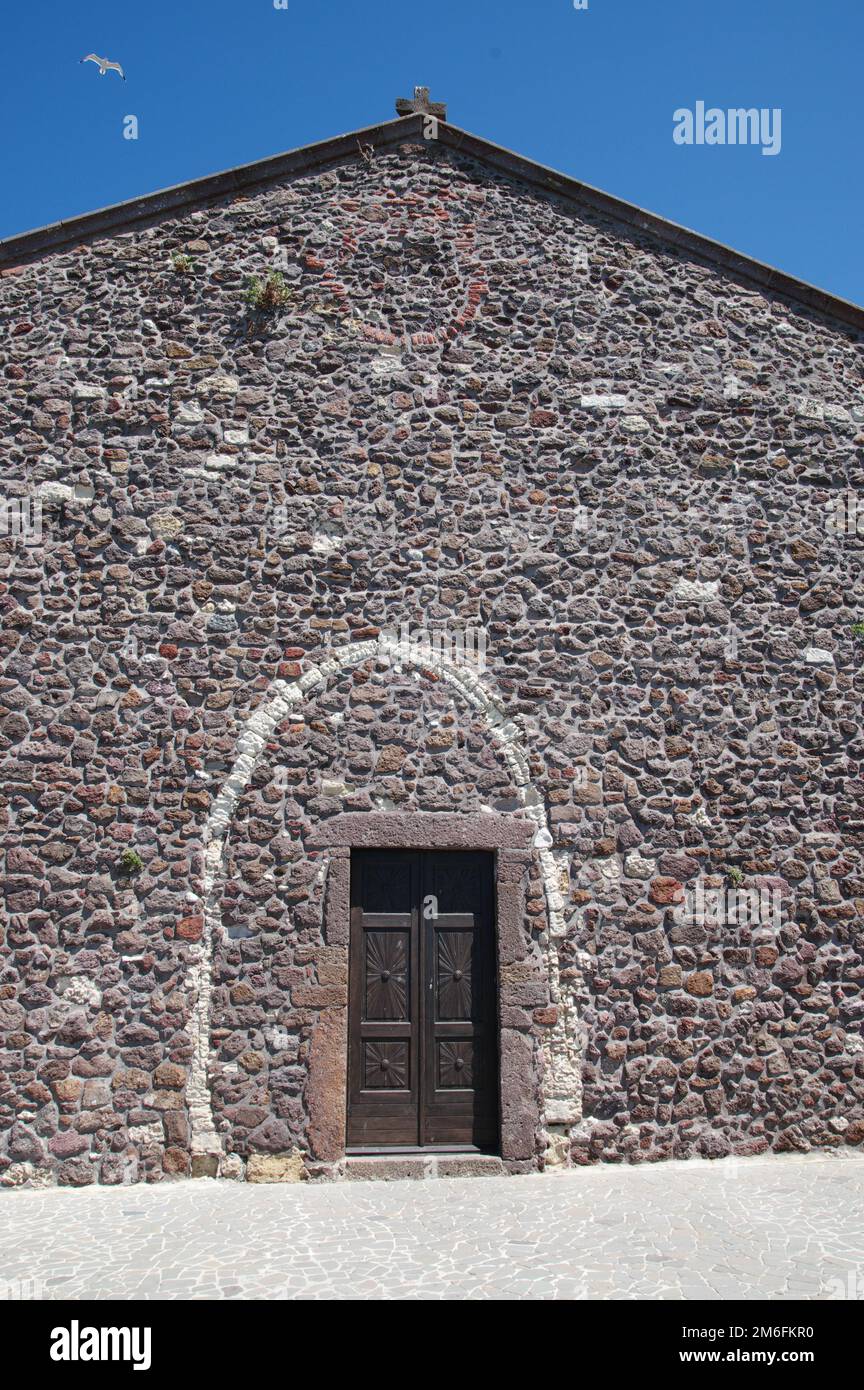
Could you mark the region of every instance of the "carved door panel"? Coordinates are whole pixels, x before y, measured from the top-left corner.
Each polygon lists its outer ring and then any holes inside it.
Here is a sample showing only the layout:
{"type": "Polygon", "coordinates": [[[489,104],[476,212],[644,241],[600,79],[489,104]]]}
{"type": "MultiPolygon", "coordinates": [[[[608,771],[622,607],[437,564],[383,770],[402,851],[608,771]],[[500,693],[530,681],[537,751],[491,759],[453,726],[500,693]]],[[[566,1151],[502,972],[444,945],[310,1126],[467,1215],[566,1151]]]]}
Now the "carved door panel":
{"type": "Polygon", "coordinates": [[[414,1146],[418,1145],[420,976],[419,959],[419,860],[415,853],[372,851],[352,855],[352,890],[349,995],[349,1075],[348,1146],[414,1146]]]}
{"type": "Polygon", "coordinates": [[[497,1042],[491,868],[490,856],[478,853],[434,853],[425,854],[421,864],[424,940],[423,1076],[421,1118],[421,1144],[432,1146],[455,1143],[487,1148],[496,1145],[498,1127],[497,1042]]]}
{"type": "Polygon", "coordinates": [[[490,854],[459,852],[363,851],[352,854],[352,882],[349,1041],[348,1147],[353,1148],[493,1148],[498,1136],[497,1046],[492,861],[490,854]]]}

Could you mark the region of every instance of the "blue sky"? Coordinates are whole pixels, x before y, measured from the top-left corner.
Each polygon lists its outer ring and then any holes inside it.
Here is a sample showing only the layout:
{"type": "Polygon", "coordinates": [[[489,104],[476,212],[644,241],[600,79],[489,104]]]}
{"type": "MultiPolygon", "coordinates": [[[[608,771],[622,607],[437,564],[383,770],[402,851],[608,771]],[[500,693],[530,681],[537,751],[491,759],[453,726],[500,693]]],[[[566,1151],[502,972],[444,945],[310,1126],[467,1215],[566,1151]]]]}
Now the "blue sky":
{"type": "Polygon", "coordinates": [[[448,104],[453,123],[717,239],[860,304],[864,302],[861,66],[864,59],[864,4],[857,0],[593,0],[579,12],[569,0],[290,0],[283,11],[270,0],[42,1],[4,0],[5,57],[1,96],[0,237],[391,118],[394,99],[423,83],[448,104]],[[700,102],[720,108],[781,108],[783,148],[774,158],[751,146],[674,144],[673,112],[700,102]],[[78,60],[90,50],[121,61],[127,82],[78,60]],[[138,141],[122,138],[126,114],[139,120],[138,141]]]}

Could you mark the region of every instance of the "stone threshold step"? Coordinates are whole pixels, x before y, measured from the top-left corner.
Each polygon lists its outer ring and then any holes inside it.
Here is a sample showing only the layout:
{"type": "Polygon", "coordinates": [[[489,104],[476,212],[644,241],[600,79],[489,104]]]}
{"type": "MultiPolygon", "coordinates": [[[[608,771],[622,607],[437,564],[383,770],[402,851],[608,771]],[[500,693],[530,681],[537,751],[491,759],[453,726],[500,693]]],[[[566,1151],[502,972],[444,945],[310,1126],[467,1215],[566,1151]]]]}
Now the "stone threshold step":
{"type": "Polygon", "coordinates": [[[411,1155],[362,1155],[350,1156],[345,1159],[345,1177],[350,1180],[369,1181],[418,1180],[443,1177],[502,1176],[507,1174],[501,1159],[493,1155],[446,1153],[419,1153],[411,1155]]]}

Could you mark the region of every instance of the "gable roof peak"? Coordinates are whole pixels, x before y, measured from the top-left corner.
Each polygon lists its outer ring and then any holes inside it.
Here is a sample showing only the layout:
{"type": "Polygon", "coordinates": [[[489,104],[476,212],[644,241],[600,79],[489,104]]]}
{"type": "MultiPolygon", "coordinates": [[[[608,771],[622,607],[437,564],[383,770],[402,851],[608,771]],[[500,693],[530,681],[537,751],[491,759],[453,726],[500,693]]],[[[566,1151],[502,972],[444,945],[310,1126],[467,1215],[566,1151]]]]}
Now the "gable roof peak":
{"type": "Polygon", "coordinates": [[[648,211],[556,171],[452,125],[437,111],[446,111],[444,104],[428,102],[428,89],[418,87],[416,100],[429,105],[429,112],[411,110],[400,118],[227,170],[18,235],[0,241],[0,269],[20,266],[24,261],[93,236],[124,235],[141,223],[227,197],[245,196],[279,180],[321,171],[364,156],[363,142],[378,154],[408,147],[412,136],[421,136],[427,144],[458,157],[472,159],[492,173],[565,202],[578,211],[603,214],[639,234],[653,233],[667,248],[706,264],[717,272],[745,280],[763,292],[778,295],[851,326],[860,336],[864,331],[863,308],[648,211]]]}

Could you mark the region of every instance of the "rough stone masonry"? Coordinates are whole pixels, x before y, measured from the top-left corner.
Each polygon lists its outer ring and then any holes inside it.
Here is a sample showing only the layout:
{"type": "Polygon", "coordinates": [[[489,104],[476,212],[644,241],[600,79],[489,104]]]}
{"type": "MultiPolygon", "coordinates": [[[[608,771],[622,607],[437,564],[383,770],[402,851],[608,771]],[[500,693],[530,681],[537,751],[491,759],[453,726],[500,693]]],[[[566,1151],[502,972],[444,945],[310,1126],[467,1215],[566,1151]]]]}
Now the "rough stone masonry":
{"type": "Polygon", "coordinates": [[[6,516],[30,506],[29,524],[0,537],[3,916],[0,932],[0,1184],[113,1184],[205,1173],[254,1179],[340,1176],[344,1169],[345,889],[354,825],[411,836],[504,827],[497,869],[509,930],[501,997],[510,1169],[854,1146],[864,1142],[864,907],[861,710],[864,525],[849,524],[864,493],[864,313],[461,133],[443,122],[430,140],[422,114],[8,243],[1,249],[0,429],[6,516]],[[385,636],[407,623],[414,633],[483,632],[487,644],[482,672],[424,645],[408,658],[385,636]],[[698,888],[703,902],[746,890],[780,905],[772,924],[683,910],[698,888]],[[277,273],[273,306],[249,307],[247,282],[277,273]]]}

